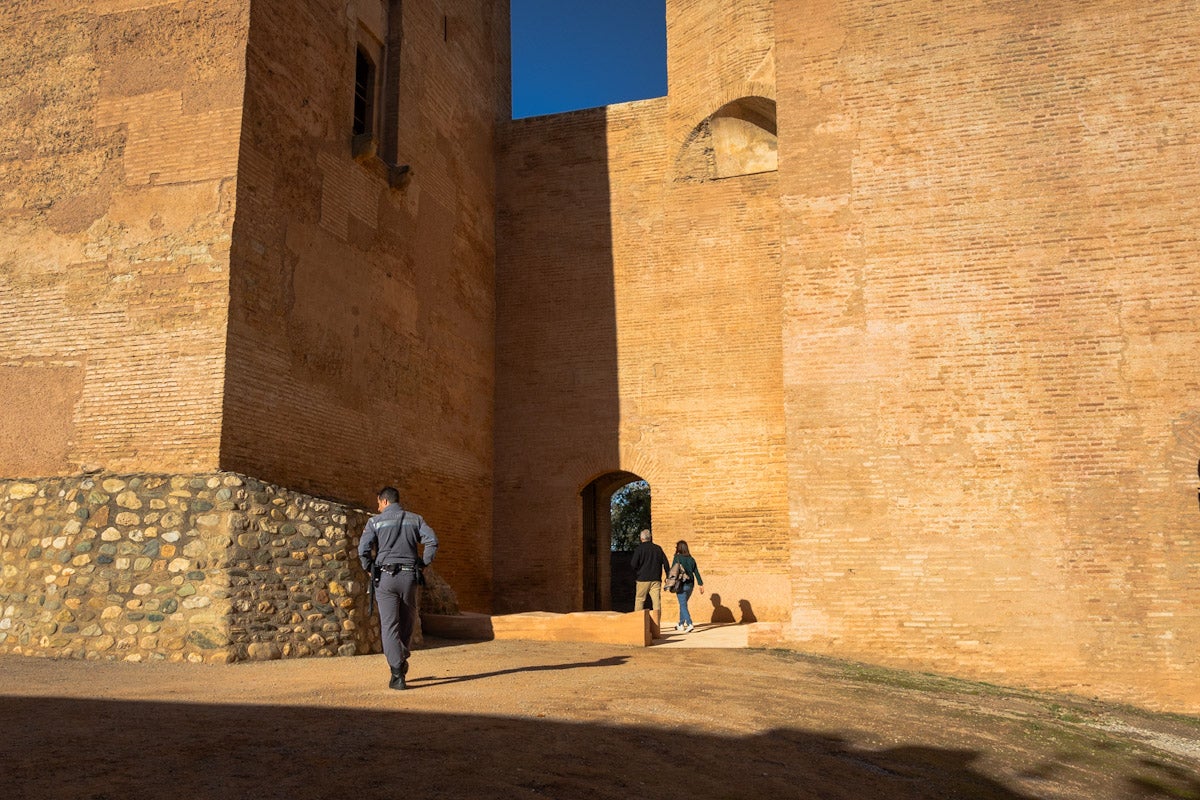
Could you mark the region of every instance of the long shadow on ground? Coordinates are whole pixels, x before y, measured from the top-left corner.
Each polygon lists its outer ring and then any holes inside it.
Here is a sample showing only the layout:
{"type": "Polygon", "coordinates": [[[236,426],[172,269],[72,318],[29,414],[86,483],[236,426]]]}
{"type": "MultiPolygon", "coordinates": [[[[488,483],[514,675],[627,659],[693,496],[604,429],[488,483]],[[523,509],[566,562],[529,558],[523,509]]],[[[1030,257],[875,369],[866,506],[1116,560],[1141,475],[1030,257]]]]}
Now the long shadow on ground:
{"type": "Polygon", "coordinates": [[[465,715],[267,706],[236,706],[9,697],[0,697],[0,771],[7,800],[155,798],[290,798],[549,798],[706,798],[830,798],[863,799],[965,798],[1003,800],[1023,797],[973,769],[974,751],[915,747],[865,752],[834,736],[788,728],[748,737],[724,737],[695,732],[683,719],[678,730],[465,715]]]}

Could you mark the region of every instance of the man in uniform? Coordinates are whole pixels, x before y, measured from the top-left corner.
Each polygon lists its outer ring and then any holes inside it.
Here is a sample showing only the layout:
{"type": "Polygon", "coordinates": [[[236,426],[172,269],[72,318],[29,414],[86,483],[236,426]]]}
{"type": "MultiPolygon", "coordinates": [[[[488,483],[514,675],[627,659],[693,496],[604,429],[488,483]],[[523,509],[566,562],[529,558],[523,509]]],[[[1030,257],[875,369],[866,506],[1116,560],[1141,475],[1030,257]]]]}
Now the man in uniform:
{"type": "Polygon", "coordinates": [[[386,486],[377,493],[378,513],[367,522],[357,550],[364,570],[376,580],[376,596],[384,652],[391,671],[389,688],[400,690],[406,689],[405,675],[407,671],[411,640],[418,611],[416,605],[417,587],[422,582],[421,570],[432,562],[437,552],[438,542],[436,535],[422,517],[400,507],[398,489],[386,486]],[[423,556],[418,551],[418,544],[424,544],[423,556]],[[372,566],[379,568],[376,575],[372,576],[372,566]]]}

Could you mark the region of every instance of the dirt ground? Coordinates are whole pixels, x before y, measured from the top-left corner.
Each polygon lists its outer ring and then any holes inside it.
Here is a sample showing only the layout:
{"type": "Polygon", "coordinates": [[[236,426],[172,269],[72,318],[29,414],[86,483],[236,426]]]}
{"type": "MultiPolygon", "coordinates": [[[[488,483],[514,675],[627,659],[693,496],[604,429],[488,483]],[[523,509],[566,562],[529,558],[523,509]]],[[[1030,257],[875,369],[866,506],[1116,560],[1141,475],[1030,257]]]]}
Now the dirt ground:
{"type": "Polygon", "coordinates": [[[413,656],[409,692],[388,691],[383,656],[282,661],[217,666],[0,658],[0,796],[13,800],[38,798],[108,800],[131,798],[587,798],[889,798],[1200,798],[1200,719],[883,669],[778,651],[613,646],[503,641],[472,643],[433,641],[413,656]]]}

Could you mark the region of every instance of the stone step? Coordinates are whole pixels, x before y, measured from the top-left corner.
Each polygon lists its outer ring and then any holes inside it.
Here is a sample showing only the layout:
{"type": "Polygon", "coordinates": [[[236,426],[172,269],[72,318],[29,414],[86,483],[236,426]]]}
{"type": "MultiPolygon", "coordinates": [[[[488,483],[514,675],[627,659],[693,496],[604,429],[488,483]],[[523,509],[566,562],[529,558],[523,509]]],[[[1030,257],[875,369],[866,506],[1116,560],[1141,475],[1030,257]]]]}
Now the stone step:
{"type": "Polygon", "coordinates": [[[649,612],[644,610],[626,613],[607,611],[563,613],[535,612],[493,616],[478,614],[444,615],[422,614],[422,628],[427,635],[441,638],[474,640],[517,639],[540,641],[603,643],[646,647],[651,646],[713,648],[746,648],[762,624],[700,624],[690,633],[678,632],[670,624],[655,637],[649,612]]]}

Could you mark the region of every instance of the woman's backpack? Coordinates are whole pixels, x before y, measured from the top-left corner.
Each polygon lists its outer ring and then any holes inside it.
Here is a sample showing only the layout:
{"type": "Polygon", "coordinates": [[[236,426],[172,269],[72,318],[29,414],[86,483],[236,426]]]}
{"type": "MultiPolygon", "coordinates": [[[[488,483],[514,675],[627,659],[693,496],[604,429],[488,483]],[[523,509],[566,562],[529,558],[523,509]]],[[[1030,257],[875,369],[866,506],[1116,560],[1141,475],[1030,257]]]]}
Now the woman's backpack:
{"type": "Polygon", "coordinates": [[[680,592],[687,577],[686,571],[681,563],[676,563],[670,569],[664,582],[663,587],[666,591],[673,593],[680,592]]]}

